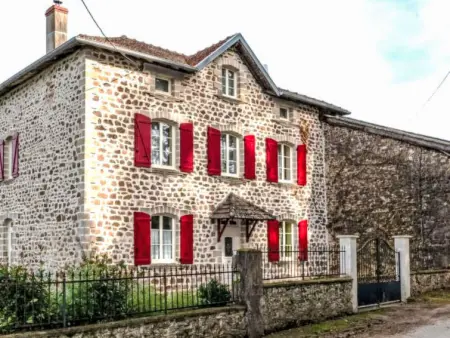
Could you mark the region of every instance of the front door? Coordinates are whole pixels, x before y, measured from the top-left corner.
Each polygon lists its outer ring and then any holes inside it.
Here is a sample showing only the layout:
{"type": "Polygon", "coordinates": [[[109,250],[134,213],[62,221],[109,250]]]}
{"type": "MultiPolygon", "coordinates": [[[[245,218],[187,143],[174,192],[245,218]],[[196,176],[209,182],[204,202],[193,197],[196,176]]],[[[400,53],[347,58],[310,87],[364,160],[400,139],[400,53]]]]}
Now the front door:
{"type": "Polygon", "coordinates": [[[223,256],[222,262],[225,264],[231,264],[233,256],[235,255],[237,250],[241,248],[240,231],[240,225],[238,220],[236,225],[229,224],[224,231],[222,238],[222,258],[223,256]]]}

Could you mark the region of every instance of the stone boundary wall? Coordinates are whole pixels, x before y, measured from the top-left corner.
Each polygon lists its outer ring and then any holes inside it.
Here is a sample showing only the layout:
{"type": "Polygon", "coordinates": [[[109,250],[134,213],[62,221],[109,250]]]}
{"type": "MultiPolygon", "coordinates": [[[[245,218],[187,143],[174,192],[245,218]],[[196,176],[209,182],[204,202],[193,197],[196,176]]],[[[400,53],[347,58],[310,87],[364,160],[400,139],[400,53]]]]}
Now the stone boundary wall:
{"type": "Polygon", "coordinates": [[[450,269],[445,269],[443,270],[428,270],[411,272],[411,296],[416,296],[426,292],[443,289],[450,288],[450,269]]]}
{"type": "Polygon", "coordinates": [[[51,330],[38,332],[18,333],[1,337],[6,338],[36,338],[51,337],[66,338],[70,337],[83,338],[124,337],[143,337],[147,338],[180,337],[210,338],[221,337],[244,337],[246,334],[246,324],[244,320],[244,316],[245,308],[241,306],[232,306],[228,307],[212,308],[205,309],[186,311],[170,315],[141,318],[137,318],[114,322],[83,326],[63,329],[51,330]]]}
{"type": "Polygon", "coordinates": [[[352,284],[352,278],[344,277],[346,278],[322,279],[315,280],[293,281],[288,280],[277,282],[264,283],[263,297],[261,303],[262,313],[264,321],[264,329],[265,333],[276,331],[292,327],[296,327],[306,323],[319,321],[352,313],[352,300],[351,296],[352,284]]]}

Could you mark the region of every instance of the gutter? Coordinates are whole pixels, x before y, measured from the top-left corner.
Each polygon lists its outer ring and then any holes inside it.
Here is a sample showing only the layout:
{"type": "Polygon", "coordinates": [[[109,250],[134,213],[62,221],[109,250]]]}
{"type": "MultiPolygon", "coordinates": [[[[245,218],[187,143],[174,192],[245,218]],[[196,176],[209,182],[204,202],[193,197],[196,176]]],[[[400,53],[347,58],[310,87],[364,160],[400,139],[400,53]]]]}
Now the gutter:
{"type": "Polygon", "coordinates": [[[330,111],[343,115],[351,115],[350,111],[347,110],[327,103],[316,99],[305,96],[300,94],[289,92],[283,90],[279,90],[281,91],[280,97],[299,102],[319,107],[325,109],[326,111],[330,111]]]}

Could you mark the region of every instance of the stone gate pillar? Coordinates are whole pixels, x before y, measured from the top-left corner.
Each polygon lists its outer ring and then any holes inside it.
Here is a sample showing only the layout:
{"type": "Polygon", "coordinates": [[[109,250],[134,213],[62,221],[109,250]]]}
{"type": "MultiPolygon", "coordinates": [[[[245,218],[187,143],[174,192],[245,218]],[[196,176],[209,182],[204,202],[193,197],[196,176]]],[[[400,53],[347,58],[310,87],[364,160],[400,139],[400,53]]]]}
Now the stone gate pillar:
{"type": "Polygon", "coordinates": [[[357,239],[360,237],[357,235],[340,235],[336,237],[339,239],[340,248],[345,250],[345,252],[341,253],[340,265],[341,271],[341,275],[346,275],[352,278],[352,309],[355,314],[358,310],[358,292],[357,269],[357,239]]]}
{"type": "Polygon", "coordinates": [[[264,323],[261,308],[261,300],[263,296],[262,254],[261,250],[247,249],[240,249],[235,257],[233,262],[240,273],[239,297],[241,302],[246,306],[246,310],[247,334],[249,338],[259,338],[264,336],[264,323]]]}
{"type": "Polygon", "coordinates": [[[405,303],[410,296],[410,254],[409,243],[412,236],[404,235],[400,235],[398,236],[393,236],[395,244],[395,250],[400,253],[399,262],[398,266],[400,270],[400,275],[401,301],[405,303]]]}

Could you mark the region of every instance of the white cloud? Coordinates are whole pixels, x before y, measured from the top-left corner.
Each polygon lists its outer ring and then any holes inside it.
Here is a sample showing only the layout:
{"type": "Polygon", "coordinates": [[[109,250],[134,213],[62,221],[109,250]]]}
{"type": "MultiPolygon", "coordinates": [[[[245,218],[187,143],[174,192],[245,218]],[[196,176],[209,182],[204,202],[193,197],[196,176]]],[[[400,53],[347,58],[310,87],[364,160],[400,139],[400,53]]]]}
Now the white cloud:
{"type": "MultiPolygon", "coordinates": [[[[446,0],[420,0],[407,2],[371,0],[316,0],[312,1],[302,0],[253,1],[229,0],[225,3],[202,0],[131,1],[115,0],[85,0],[108,35],[124,35],[189,54],[236,32],[242,32],[262,62],[268,64],[270,73],[279,86],[340,105],[352,111],[355,118],[444,138],[450,139],[446,126],[450,121],[448,112],[450,108],[450,80],[427,106],[417,114],[425,101],[450,67],[450,21],[446,18],[450,8],[446,0]],[[409,49],[426,51],[427,60],[416,59],[414,63],[407,59],[409,49]],[[400,71],[407,75],[407,82],[399,80],[400,71]],[[407,58],[394,61],[388,57],[405,57],[405,51],[407,58]],[[423,68],[418,65],[427,65],[425,74],[423,68]]],[[[1,82],[45,53],[45,9],[51,5],[51,0],[29,0],[20,2],[6,2],[1,5],[0,20],[3,50],[0,77],[1,82]]],[[[66,0],[64,5],[69,8],[69,27],[71,36],[82,33],[100,35],[79,0],[66,0]]]]}

